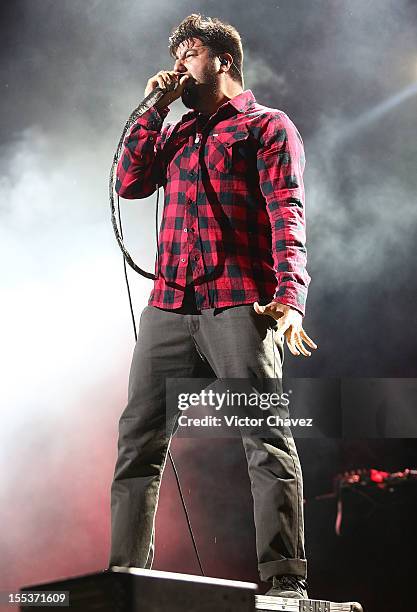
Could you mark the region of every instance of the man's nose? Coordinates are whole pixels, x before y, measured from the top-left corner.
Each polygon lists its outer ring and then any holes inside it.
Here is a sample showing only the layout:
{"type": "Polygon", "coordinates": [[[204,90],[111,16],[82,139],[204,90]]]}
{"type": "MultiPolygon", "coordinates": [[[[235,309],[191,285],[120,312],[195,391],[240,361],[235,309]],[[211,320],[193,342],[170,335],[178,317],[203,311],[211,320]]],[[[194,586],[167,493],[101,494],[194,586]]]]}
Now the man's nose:
{"type": "Polygon", "coordinates": [[[182,72],[186,72],[187,70],[182,60],[181,59],[177,59],[174,65],[174,71],[182,72]]]}

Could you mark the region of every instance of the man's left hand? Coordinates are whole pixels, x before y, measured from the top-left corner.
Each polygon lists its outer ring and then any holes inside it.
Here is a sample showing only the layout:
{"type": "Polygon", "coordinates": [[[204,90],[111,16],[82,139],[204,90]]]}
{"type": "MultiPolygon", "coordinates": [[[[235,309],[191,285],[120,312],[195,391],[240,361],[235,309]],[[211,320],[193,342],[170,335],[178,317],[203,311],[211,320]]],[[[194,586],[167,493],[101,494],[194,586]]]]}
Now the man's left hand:
{"type": "Polygon", "coordinates": [[[296,356],[301,354],[305,356],[311,356],[311,352],[307,350],[303,343],[305,342],[311,349],[317,349],[317,346],[314,342],[307,334],[303,328],[302,323],[303,318],[300,312],[290,306],[276,302],[271,302],[264,306],[259,305],[257,301],[253,303],[254,309],[258,314],[268,315],[278,320],[277,331],[279,335],[284,335],[286,339],[287,345],[291,353],[296,356]]]}

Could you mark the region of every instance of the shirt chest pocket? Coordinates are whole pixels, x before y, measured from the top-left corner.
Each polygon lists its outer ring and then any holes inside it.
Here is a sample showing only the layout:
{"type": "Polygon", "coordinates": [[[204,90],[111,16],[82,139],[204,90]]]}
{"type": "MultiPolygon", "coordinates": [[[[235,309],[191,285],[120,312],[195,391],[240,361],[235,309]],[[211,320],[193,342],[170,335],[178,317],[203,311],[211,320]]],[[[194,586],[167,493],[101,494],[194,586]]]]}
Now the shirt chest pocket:
{"type": "Polygon", "coordinates": [[[207,138],[206,147],[206,152],[207,166],[210,172],[226,175],[243,176],[249,172],[251,164],[251,150],[248,130],[240,128],[239,131],[231,132],[223,132],[210,134],[207,138]]]}

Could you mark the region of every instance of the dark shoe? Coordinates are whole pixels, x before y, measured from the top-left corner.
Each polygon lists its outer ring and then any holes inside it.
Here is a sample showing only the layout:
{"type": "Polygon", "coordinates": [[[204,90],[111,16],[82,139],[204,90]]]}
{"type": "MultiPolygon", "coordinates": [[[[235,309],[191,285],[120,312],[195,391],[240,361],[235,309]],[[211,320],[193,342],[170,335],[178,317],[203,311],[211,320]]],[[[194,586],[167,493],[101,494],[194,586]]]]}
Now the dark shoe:
{"type": "Polygon", "coordinates": [[[273,586],[269,591],[265,593],[265,596],[281,597],[286,598],[308,599],[307,588],[307,583],[305,579],[299,576],[289,575],[279,576],[273,577],[273,586]]]}

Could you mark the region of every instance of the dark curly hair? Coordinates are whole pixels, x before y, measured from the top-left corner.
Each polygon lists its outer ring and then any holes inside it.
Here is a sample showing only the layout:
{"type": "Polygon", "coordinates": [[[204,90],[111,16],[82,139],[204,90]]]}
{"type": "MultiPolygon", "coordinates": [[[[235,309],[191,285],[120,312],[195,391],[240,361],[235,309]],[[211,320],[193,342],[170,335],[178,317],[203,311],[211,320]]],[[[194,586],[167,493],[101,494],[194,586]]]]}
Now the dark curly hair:
{"type": "Polygon", "coordinates": [[[243,76],[242,72],[243,60],[243,49],[240,34],[234,27],[215,18],[206,17],[200,14],[192,14],[187,17],[173,30],[169,39],[169,51],[174,58],[179,45],[184,41],[193,38],[198,38],[208,47],[212,56],[216,56],[225,52],[232,54],[233,62],[231,68],[231,77],[243,86],[243,76]]]}

